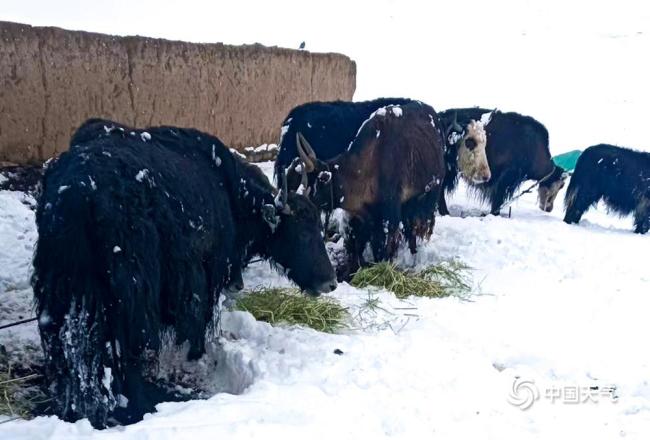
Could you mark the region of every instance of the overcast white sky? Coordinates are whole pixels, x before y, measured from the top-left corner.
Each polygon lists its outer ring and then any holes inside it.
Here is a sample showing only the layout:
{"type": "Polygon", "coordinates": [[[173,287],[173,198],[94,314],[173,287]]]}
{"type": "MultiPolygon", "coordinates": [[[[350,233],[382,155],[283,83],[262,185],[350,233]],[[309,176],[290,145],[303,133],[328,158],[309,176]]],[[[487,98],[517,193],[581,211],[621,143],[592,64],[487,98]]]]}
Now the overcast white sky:
{"type": "Polygon", "coordinates": [[[422,99],[437,108],[480,105],[531,114],[545,123],[551,132],[552,149],[557,152],[603,141],[650,148],[645,128],[650,98],[650,4],[647,0],[583,1],[491,0],[448,0],[444,1],[380,0],[373,1],[331,0],[317,2],[284,0],[262,1],[151,1],[106,0],[99,2],[75,0],[1,0],[0,20],[5,20],[122,35],[141,35],[199,42],[258,43],[295,48],[304,40],[309,50],[343,52],[358,62],[357,100],[382,96],[407,96],[422,99]]]}

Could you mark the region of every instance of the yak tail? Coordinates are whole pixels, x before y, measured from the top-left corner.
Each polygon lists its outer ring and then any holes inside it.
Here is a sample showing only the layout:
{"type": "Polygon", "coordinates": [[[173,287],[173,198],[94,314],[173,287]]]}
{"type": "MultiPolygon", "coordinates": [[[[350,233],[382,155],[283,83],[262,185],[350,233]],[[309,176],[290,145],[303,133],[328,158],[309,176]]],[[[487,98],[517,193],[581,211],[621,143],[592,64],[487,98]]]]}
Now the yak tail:
{"type": "MultiPolygon", "coordinates": [[[[81,187],[74,184],[63,191],[45,191],[37,212],[38,241],[34,258],[33,284],[39,328],[45,355],[45,373],[52,394],[55,413],[64,420],[73,421],[87,417],[95,428],[106,428],[108,417],[117,406],[126,407],[129,393],[124,390],[128,371],[126,358],[133,359],[132,353],[145,348],[144,340],[148,333],[142,316],[134,316],[135,304],[143,284],[125,264],[116,264],[117,255],[125,251],[127,247],[145,243],[120,243],[115,231],[120,229],[119,221],[125,221],[114,211],[111,216],[98,213],[89,187],[81,187]],[[127,330],[134,325],[133,335],[127,330]]],[[[121,259],[129,263],[133,259],[121,259]]]]}
{"type": "Polygon", "coordinates": [[[115,398],[111,388],[110,368],[114,354],[113,348],[104,346],[106,327],[103,315],[103,299],[106,295],[106,283],[98,280],[96,251],[93,247],[90,226],[90,211],[87,200],[82,193],[75,187],[66,189],[56,200],[49,200],[45,193],[37,211],[37,224],[39,237],[34,258],[34,269],[33,282],[39,329],[45,354],[45,370],[56,414],[69,422],[88,416],[94,426],[97,422],[105,421],[107,414],[115,407],[115,398]]]}
{"type": "Polygon", "coordinates": [[[568,210],[573,209],[573,206],[575,203],[577,192],[577,187],[576,189],[574,184],[573,186],[570,184],[565,194],[564,201],[565,210],[568,210]]]}

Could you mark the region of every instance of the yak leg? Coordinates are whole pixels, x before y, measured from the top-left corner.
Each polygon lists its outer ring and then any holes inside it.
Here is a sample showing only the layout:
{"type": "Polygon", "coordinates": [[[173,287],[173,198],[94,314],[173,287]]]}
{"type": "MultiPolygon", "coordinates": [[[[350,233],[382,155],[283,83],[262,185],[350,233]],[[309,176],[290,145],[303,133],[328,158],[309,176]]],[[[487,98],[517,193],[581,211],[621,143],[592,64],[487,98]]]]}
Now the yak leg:
{"type": "Polygon", "coordinates": [[[399,202],[395,200],[390,200],[380,206],[375,213],[372,231],[371,244],[374,258],[376,262],[390,260],[394,257],[397,252],[399,241],[399,226],[401,218],[401,207],[399,202]]]}
{"type": "Polygon", "coordinates": [[[403,231],[404,237],[408,244],[409,249],[412,255],[416,253],[417,241],[417,230],[419,229],[418,220],[412,217],[402,219],[403,225],[403,231]]]}
{"type": "Polygon", "coordinates": [[[569,193],[566,204],[566,211],[564,219],[564,222],[569,223],[578,223],[584,213],[593,205],[597,203],[601,196],[601,194],[590,187],[580,186],[574,189],[569,188],[569,193]]]}
{"type": "Polygon", "coordinates": [[[442,195],[434,191],[430,192],[410,200],[402,206],[402,212],[404,231],[404,236],[408,243],[411,254],[417,253],[417,238],[428,240],[432,234],[435,221],[435,214],[438,201],[443,199],[442,195]]]}
{"type": "Polygon", "coordinates": [[[344,243],[347,255],[347,264],[337,267],[337,277],[338,281],[345,281],[349,280],[350,276],[357,272],[359,268],[366,265],[363,255],[366,245],[370,238],[369,222],[365,219],[357,217],[352,217],[349,222],[344,243]]]}
{"type": "Polygon", "coordinates": [[[419,225],[417,209],[417,200],[411,199],[402,206],[402,214],[403,234],[406,241],[412,254],[416,254],[416,248],[419,225]]]}
{"type": "Polygon", "coordinates": [[[202,263],[186,265],[184,269],[182,291],[178,292],[183,296],[183,301],[178,301],[174,326],[176,331],[177,343],[189,342],[190,347],[187,356],[187,360],[197,360],[205,353],[205,334],[213,308],[213,293],[209,288],[205,269],[202,263]]]}
{"type": "Polygon", "coordinates": [[[509,187],[511,183],[511,177],[509,172],[505,172],[497,181],[491,189],[490,187],[490,201],[491,205],[490,212],[493,215],[498,216],[503,205],[507,197],[509,187]]]}
{"type": "Polygon", "coordinates": [[[444,190],[440,192],[438,203],[438,211],[441,216],[451,215],[446,204],[446,199],[445,192],[444,190]]]}
{"type": "Polygon", "coordinates": [[[635,233],[645,234],[650,228],[650,198],[646,197],[641,197],[641,199],[637,205],[634,214],[635,233]]]}
{"type": "Polygon", "coordinates": [[[156,412],[155,405],[161,401],[153,399],[145,389],[146,385],[143,376],[143,366],[140,356],[131,354],[128,360],[122,363],[122,368],[124,376],[123,390],[121,394],[126,398],[124,399],[118,397],[118,405],[113,412],[112,417],[119,423],[124,425],[134,423],[140,421],[145,414],[156,412]]]}

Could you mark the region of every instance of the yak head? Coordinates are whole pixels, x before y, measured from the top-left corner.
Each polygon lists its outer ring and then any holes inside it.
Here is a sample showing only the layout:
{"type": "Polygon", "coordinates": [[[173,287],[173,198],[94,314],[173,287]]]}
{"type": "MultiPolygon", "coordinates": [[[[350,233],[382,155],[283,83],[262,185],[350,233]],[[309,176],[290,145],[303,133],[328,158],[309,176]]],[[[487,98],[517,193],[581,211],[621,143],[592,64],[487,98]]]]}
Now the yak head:
{"type": "Polygon", "coordinates": [[[472,120],[464,127],[457,122],[457,114],[454,115],[454,119],[450,126],[447,128],[446,139],[447,144],[457,149],[457,164],[461,175],[470,182],[476,184],[484,183],[490,180],[491,174],[486,153],[487,137],[485,127],[491,119],[493,111],[486,120],[477,121],[472,120]]]}
{"type": "Polygon", "coordinates": [[[326,251],[321,230],[322,230],[319,211],[305,196],[287,190],[287,177],[284,173],[281,177],[282,188],[277,195],[274,204],[264,205],[262,209],[263,218],[271,229],[271,234],[266,244],[268,254],[275,264],[282,268],[290,279],[296,283],[302,290],[314,296],[334,290],[337,286],[335,274],[326,251]]]}
{"type": "Polygon", "coordinates": [[[554,201],[560,190],[564,187],[566,179],[568,175],[561,167],[555,166],[555,167],[551,174],[540,181],[538,191],[538,200],[540,209],[546,212],[552,212],[554,201]]]}
{"type": "Polygon", "coordinates": [[[295,159],[287,170],[287,174],[291,185],[298,188],[298,192],[303,194],[308,197],[314,203],[318,209],[325,211],[330,211],[339,206],[334,200],[334,178],[337,174],[335,169],[337,164],[330,166],[330,163],[318,159],[313,149],[309,143],[301,133],[297,133],[296,137],[297,149],[299,157],[295,159]]]}

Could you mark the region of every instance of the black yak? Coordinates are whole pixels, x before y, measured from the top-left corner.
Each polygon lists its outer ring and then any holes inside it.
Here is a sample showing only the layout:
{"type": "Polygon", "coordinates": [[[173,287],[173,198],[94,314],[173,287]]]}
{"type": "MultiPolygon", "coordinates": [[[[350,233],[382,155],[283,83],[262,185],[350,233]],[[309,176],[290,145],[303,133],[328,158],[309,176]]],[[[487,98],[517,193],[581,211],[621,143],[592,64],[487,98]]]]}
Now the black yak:
{"type": "Polygon", "coordinates": [[[71,147],[46,169],[36,217],[39,237],[35,253],[33,283],[39,327],[46,358],[46,373],[56,414],[68,422],[87,417],[97,429],[113,423],[137,422],[161,400],[175,398],[142,378],[145,362],[159,351],[161,330],[174,329],[177,343],[189,342],[188,358],[196,359],[204,353],[205,336],[221,291],[233,277],[240,276],[241,266],[249,255],[257,254],[270,260],[301,288],[311,293],[328,292],[336,287],[335,276],[321,237],[320,217],[314,205],[302,195],[275,190],[257,168],[242,162],[215,137],[193,129],[163,127],[135,130],[110,121],[92,120],[83,125],[72,138],[71,147]]]}
{"type": "Polygon", "coordinates": [[[322,160],[328,160],[342,153],[350,144],[356,136],[362,123],[369,118],[371,114],[379,108],[389,105],[400,105],[410,103],[412,99],[402,98],[381,98],[373,100],[358,102],[341,101],[321,102],[312,102],[300,105],[292,109],[286,117],[282,124],[278,155],[275,162],[275,177],[280,176],[283,169],[287,168],[298,155],[296,140],[297,133],[301,133],[308,139],[318,158],[322,160]]]}
{"type": "MultiPolygon", "coordinates": [[[[487,138],[486,150],[491,176],[486,183],[468,181],[482,199],[490,203],[490,212],[494,215],[498,215],[503,204],[514,196],[516,191],[525,180],[533,179],[539,182],[539,208],[549,213],[553,208],[553,202],[559,190],[563,187],[566,176],[563,169],[553,163],[550,153],[548,132],[544,126],[533,118],[512,112],[503,112],[480,108],[460,108],[443,111],[440,115],[446,125],[451,125],[456,120],[462,124],[472,121],[483,121],[487,138]]],[[[458,175],[453,168],[449,168],[444,184],[445,193],[452,193],[457,187],[458,175]]],[[[444,215],[449,214],[444,198],[440,201],[439,212],[444,215]]]]}
{"type": "Polygon", "coordinates": [[[363,254],[366,244],[370,241],[375,261],[388,260],[394,257],[400,240],[399,225],[403,222],[404,232],[412,253],[416,252],[416,237],[428,238],[432,232],[435,212],[445,171],[444,156],[444,143],[437,114],[430,106],[417,102],[413,102],[400,106],[388,106],[377,110],[361,127],[358,134],[343,154],[327,161],[319,159],[306,137],[300,133],[296,134],[300,159],[289,168],[288,173],[296,175],[301,174],[302,185],[317,206],[326,211],[341,207],[350,214],[350,229],[346,241],[349,263],[340,275],[342,279],[363,264],[363,254]]]}
{"type": "Polygon", "coordinates": [[[584,213],[602,199],[609,209],[621,215],[634,214],[635,233],[645,234],[650,228],[650,153],[635,151],[630,149],[604,144],[588,147],[580,156],[565,195],[565,205],[566,211],[564,219],[565,223],[578,223],[584,213]]]}

